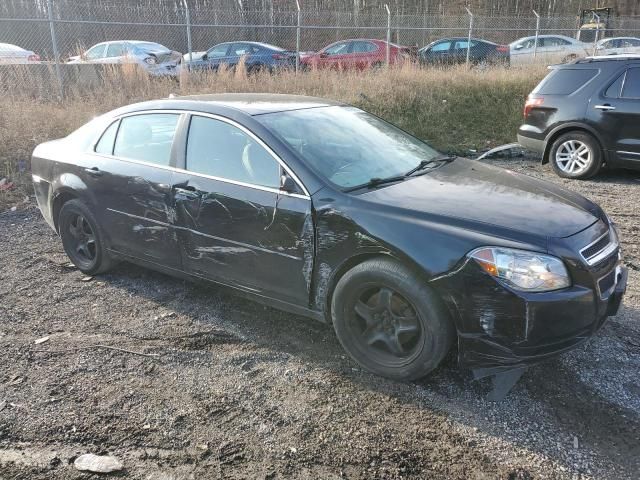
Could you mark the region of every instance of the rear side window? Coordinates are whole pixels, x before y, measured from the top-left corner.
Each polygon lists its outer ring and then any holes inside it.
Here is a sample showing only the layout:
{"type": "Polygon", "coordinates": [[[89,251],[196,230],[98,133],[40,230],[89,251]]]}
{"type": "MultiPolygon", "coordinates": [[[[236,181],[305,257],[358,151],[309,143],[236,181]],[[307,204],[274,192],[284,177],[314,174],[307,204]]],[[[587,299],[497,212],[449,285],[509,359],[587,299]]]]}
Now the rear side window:
{"type": "Polygon", "coordinates": [[[180,114],[143,114],[126,117],[122,119],[118,130],[113,155],[124,158],[143,161],[164,166],[168,166],[170,162],[172,144],[180,114]]]}
{"type": "Polygon", "coordinates": [[[622,93],[622,98],[629,98],[640,99],[640,68],[630,68],[627,72],[622,93]]]}
{"type": "Polygon", "coordinates": [[[556,69],[551,72],[536,88],[532,93],[544,95],[567,95],[573,93],[583,86],[597,75],[598,69],[556,69]]]}
{"type": "Polygon", "coordinates": [[[113,151],[114,142],[119,122],[117,121],[109,126],[104,132],[96,145],[95,150],[96,153],[111,155],[113,151]]]}
{"type": "Polygon", "coordinates": [[[622,73],[607,89],[605,93],[605,97],[612,98],[618,98],[620,95],[623,83],[625,77],[625,73],[622,73]]]}

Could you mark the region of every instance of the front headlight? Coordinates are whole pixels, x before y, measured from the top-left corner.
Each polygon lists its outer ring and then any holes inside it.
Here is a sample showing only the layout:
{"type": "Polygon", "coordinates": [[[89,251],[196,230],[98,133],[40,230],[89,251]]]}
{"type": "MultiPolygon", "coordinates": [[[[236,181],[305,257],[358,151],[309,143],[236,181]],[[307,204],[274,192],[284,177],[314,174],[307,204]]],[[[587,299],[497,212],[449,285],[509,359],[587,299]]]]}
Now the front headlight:
{"type": "Polygon", "coordinates": [[[485,272],[494,277],[498,278],[511,287],[517,290],[533,292],[550,291],[568,287],[572,284],[563,261],[555,257],[535,252],[498,247],[483,247],[475,250],[469,254],[485,272]]]}

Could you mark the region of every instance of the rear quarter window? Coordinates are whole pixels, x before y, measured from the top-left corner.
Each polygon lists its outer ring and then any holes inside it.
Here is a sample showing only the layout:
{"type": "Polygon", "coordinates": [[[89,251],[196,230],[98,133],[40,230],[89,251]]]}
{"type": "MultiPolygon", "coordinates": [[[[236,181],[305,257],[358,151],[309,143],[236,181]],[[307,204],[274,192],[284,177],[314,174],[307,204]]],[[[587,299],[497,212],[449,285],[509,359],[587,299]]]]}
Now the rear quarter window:
{"type": "Polygon", "coordinates": [[[549,73],[545,78],[536,88],[532,93],[543,95],[568,95],[573,93],[582,87],[598,74],[598,69],[556,69],[549,73]]]}

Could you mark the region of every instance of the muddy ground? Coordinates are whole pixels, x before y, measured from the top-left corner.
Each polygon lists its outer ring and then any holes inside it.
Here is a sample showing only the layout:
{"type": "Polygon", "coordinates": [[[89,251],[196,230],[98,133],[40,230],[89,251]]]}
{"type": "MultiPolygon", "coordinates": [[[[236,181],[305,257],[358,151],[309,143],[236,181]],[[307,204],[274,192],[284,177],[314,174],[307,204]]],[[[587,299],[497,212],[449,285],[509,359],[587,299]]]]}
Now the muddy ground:
{"type": "Polygon", "coordinates": [[[502,404],[487,402],[488,381],[475,382],[457,368],[453,356],[429,378],[413,384],[394,383],[362,371],[342,351],[332,331],[324,325],[258,305],[216,287],[195,285],[123,263],[110,274],[90,279],[69,266],[60,243],[33,205],[0,215],[0,479],[73,479],[93,477],[74,470],[73,459],[81,453],[115,454],[125,465],[120,477],[139,479],[238,478],[280,479],[287,478],[419,478],[492,479],[577,478],[617,479],[638,478],[640,467],[640,174],[608,172],[592,182],[564,182],[534,161],[516,159],[490,162],[560,183],[599,202],[619,224],[631,281],[622,310],[589,343],[566,355],[530,369],[502,404]],[[115,347],[149,356],[104,348],[115,347]]]}

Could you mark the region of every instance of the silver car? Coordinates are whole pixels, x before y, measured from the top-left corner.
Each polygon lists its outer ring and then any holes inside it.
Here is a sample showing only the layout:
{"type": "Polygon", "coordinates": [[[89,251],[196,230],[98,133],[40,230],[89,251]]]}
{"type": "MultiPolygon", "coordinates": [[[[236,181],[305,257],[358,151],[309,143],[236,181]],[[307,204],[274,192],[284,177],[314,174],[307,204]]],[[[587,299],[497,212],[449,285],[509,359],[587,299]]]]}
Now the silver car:
{"type": "Polygon", "coordinates": [[[640,38],[630,37],[616,37],[612,38],[606,38],[599,41],[596,45],[595,54],[598,55],[634,54],[640,54],[640,38]]]}
{"type": "Polygon", "coordinates": [[[40,56],[33,52],[12,44],[4,43],[0,43],[0,64],[21,64],[36,63],[40,62],[40,56]]]}
{"type": "Polygon", "coordinates": [[[134,63],[139,65],[152,75],[175,75],[179,72],[177,68],[182,59],[181,53],[171,50],[160,44],[152,42],[128,40],[104,42],[95,45],[79,56],[70,57],[67,63],[76,64],[113,64],[134,63]]]}
{"type": "Polygon", "coordinates": [[[573,38],[562,35],[539,35],[536,48],[536,36],[525,37],[515,41],[509,45],[510,51],[510,61],[511,65],[519,65],[535,63],[565,63],[574,59],[589,55],[592,45],[581,42],[573,38]]]}

